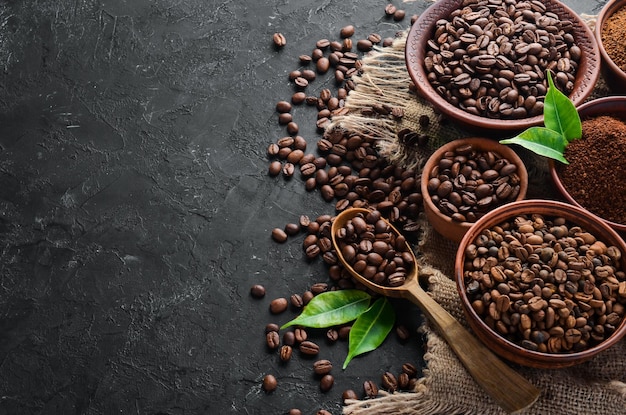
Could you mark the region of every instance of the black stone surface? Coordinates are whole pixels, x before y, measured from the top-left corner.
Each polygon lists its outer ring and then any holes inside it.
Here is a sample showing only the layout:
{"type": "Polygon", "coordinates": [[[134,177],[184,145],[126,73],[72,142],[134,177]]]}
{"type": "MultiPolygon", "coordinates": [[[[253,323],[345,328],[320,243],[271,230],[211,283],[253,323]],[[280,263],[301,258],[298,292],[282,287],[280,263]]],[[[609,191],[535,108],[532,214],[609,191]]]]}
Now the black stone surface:
{"type": "MultiPolygon", "coordinates": [[[[274,105],[294,92],[286,74],[299,67],[297,56],[310,53],[319,38],[339,39],[339,29],[348,23],[356,26],[355,40],[376,31],[386,37],[408,27],[410,15],[424,11],[430,1],[395,2],[408,13],[401,23],[384,17],[385,3],[371,0],[351,1],[79,0],[17,1],[0,2],[0,414],[281,414],[296,406],[309,415],[323,408],[339,415],[341,391],[353,387],[359,394],[366,379],[378,381],[385,370],[398,373],[404,361],[421,366],[422,342],[417,333],[405,344],[392,334],[379,350],[355,359],[345,371],[340,370],[348,344],[325,345],[322,333],[311,333],[322,346],[320,357],[334,361],[336,382],[331,392],[321,393],[311,369],[312,361],[298,354],[286,365],[264,347],[264,325],[269,322],[284,323],[296,313],[272,316],[267,309],[271,299],[305,291],[313,283],[329,279],[321,262],[306,262],[301,249],[302,235],[280,245],[270,240],[270,231],[305,214],[315,217],[335,210],[315,192],[306,192],[300,179],[269,178],[266,146],[287,133],[277,122],[274,105]],[[261,390],[261,379],[269,372],[278,378],[279,388],[269,396],[261,390]],[[270,42],[273,32],[284,32],[288,45],[278,52],[270,42]],[[256,283],[267,286],[265,299],[251,299],[248,288],[256,283]]],[[[318,141],[314,109],[298,106],[292,112],[311,148],[318,141]]],[[[420,319],[416,307],[395,301],[401,321],[415,331],[420,319]]],[[[565,2],[579,12],[597,14],[605,1],[574,0],[565,2]]],[[[319,78],[308,89],[315,94],[332,82],[319,78]]]]}

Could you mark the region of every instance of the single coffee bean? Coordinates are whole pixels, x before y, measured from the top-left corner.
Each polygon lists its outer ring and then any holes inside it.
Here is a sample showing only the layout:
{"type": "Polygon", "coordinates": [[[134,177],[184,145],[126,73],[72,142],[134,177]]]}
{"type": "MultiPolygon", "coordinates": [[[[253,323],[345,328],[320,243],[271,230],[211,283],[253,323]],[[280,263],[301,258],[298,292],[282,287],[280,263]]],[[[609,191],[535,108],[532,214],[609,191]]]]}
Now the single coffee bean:
{"type": "Polygon", "coordinates": [[[299,91],[293,94],[291,98],[291,102],[295,105],[299,105],[306,101],[306,96],[305,92],[299,91]]]}
{"type": "Polygon", "coordinates": [[[292,107],[291,103],[290,103],[287,101],[279,101],[276,105],[276,111],[280,113],[287,113],[291,111],[292,107]]]}
{"type": "Polygon", "coordinates": [[[275,349],[279,347],[280,345],[280,337],[278,332],[276,331],[271,331],[266,334],[266,343],[269,349],[275,349]]]}
{"type": "Polygon", "coordinates": [[[262,383],[262,387],[263,389],[266,393],[270,393],[276,390],[278,382],[274,375],[269,374],[264,376],[262,383]]]}
{"type": "Polygon", "coordinates": [[[281,172],[283,167],[281,162],[275,160],[270,163],[269,167],[268,172],[270,176],[277,176],[281,172]]]}
{"type": "Polygon", "coordinates": [[[293,346],[294,346],[295,342],[295,335],[293,331],[286,331],[283,335],[282,341],[284,345],[293,346]]]}
{"type": "Polygon", "coordinates": [[[330,62],[328,58],[324,57],[321,58],[316,61],[316,66],[317,70],[320,74],[324,74],[325,73],[329,70],[330,66],[330,62]]]}
{"type": "Polygon", "coordinates": [[[345,405],[346,403],[346,401],[353,400],[358,400],[359,397],[358,396],[355,391],[351,389],[348,389],[342,392],[342,399],[344,403],[345,405]]]}
{"type": "Polygon", "coordinates": [[[250,291],[251,295],[255,298],[262,298],[264,297],[266,293],[266,288],[262,285],[256,284],[251,287],[250,291]]]}
{"type": "Polygon", "coordinates": [[[283,229],[278,228],[274,228],[272,231],[272,238],[277,242],[282,243],[286,241],[288,237],[288,236],[283,229]]]}
{"type": "Polygon", "coordinates": [[[284,345],[280,348],[279,357],[282,362],[287,362],[291,359],[292,353],[292,347],[288,345],[284,345]]]}
{"type": "Polygon", "coordinates": [[[277,298],[271,301],[270,306],[270,312],[273,314],[279,314],[283,312],[287,309],[288,305],[288,302],[286,298],[277,298]]]}
{"type": "Polygon", "coordinates": [[[355,27],[352,25],[348,25],[341,28],[340,32],[340,36],[343,38],[348,38],[354,35],[355,31],[355,27]]]}
{"type": "Polygon", "coordinates": [[[393,20],[398,21],[400,21],[404,19],[406,14],[407,13],[403,10],[399,9],[393,13],[393,20]]]}
{"type": "MultiPolygon", "coordinates": [[[[295,339],[297,343],[301,343],[306,341],[308,337],[308,335],[305,329],[303,328],[296,328],[295,327],[294,332],[295,339]]],[[[303,299],[307,297],[305,292],[304,296],[303,294],[303,299]]]]}
{"type": "Polygon", "coordinates": [[[402,366],[402,372],[407,374],[410,378],[416,377],[417,375],[417,368],[411,363],[404,363],[402,366]]]}
{"type": "Polygon", "coordinates": [[[327,49],[330,45],[330,41],[327,39],[321,39],[316,42],[316,47],[322,50],[323,50],[327,49]]]}
{"type": "Polygon", "coordinates": [[[334,378],[332,375],[328,374],[323,376],[320,380],[320,390],[323,392],[327,392],[331,389],[334,384],[334,378]]]}
{"type": "Polygon", "coordinates": [[[331,372],[332,368],[332,364],[329,360],[323,359],[317,361],[313,363],[313,370],[316,375],[321,375],[319,376],[325,375],[331,372]]]}
{"type": "Polygon", "coordinates": [[[315,343],[311,341],[306,340],[306,341],[301,342],[299,346],[299,349],[303,354],[313,356],[318,354],[319,352],[319,346],[315,343]]]}
{"type": "Polygon", "coordinates": [[[372,380],[368,380],[364,382],[363,387],[366,397],[370,398],[374,398],[378,396],[378,387],[375,382],[371,381],[372,380]]]}
{"type": "Polygon", "coordinates": [[[393,373],[386,371],[382,376],[381,385],[382,383],[383,388],[392,393],[396,391],[398,388],[398,383],[397,379],[393,373]]]}
{"type": "Polygon", "coordinates": [[[293,294],[290,298],[290,302],[293,308],[299,309],[302,308],[304,304],[302,299],[301,295],[297,294],[293,294]]]}
{"type": "Polygon", "coordinates": [[[410,337],[410,333],[406,326],[402,325],[398,325],[396,328],[396,333],[399,339],[403,341],[407,341],[410,337]]]}
{"type": "Polygon", "coordinates": [[[285,36],[281,33],[274,33],[273,38],[272,37],[274,45],[278,48],[281,48],[285,46],[287,42],[285,36]]]}
{"type": "Polygon", "coordinates": [[[326,337],[329,342],[335,342],[339,339],[339,335],[337,330],[333,328],[330,328],[326,333],[326,337]]]}
{"type": "Polygon", "coordinates": [[[394,5],[390,3],[386,5],[384,11],[387,16],[393,16],[394,14],[397,10],[396,6],[394,6],[394,5]]]}
{"type": "Polygon", "coordinates": [[[284,176],[288,178],[293,176],[293,175],[295,172],[295,167],[293,163],[287,162],[289,163],[284,163],[286,164],[282,166],[282,172],[284,176]]]}
{"type": "Polygon", "coordinates": [[[302,415],[302,411],[301,410],[296,408],[293,408],[289,410],[288,415],[302,415]]]}

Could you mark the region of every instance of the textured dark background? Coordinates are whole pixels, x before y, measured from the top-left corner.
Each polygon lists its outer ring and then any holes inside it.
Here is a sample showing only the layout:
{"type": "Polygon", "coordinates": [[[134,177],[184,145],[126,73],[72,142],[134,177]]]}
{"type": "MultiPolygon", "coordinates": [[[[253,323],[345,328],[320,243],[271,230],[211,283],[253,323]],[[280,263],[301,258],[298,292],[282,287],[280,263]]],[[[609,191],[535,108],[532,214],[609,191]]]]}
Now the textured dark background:
{"type": "MultiPolygon", "coordinates": [[[[356,26],[355,40],[375,31],[387,37],[409,26],[409,15],[423,11],[431,2],[420,0],[394,3],[407,11],[407,19],[398,23],[384,17],[385,2],[370,0],[351,1],[79,0],[0,1],[0,414],[202,414],[225,413],[280,414],[295,406],[310,414],[321,408],[340,414],[340,394],[347,387],[360,391],[364,380],[378,380],[385,369],[396,373],[405,361],[421,365],[422,344],[418,334],[405,344],[392,335],[379,350],[356,359],[345,372],[335,368],[336,386],[326,394],[320,392],[310,367],[312,360],[297,356],[285,366],[265,348],[263,328],[267,322],[284,323],[295,314],[269,315],[270,299],[302,292],[315,282],[328,280],[323,264],[304,261],[300,236],[281,246],[270,240],[270,231],[305,214],[312,216],[335,211],[314,192],[307,194],[299,177],[289,180],[267,177],[266,146],[287,133],[277,123],[274,105],[294,92],[286,74],[299,67],[297,56],[310,52],[319,38],[339,39],[339,29],[348,23],[356,26]],[[260,390],[261,379],[268,372],[278,376],[279,390],[268,396],[260,390]],[[249,287],[256,282],[267,286],[268,294],[262,301],[249,298],[249,287]],[[279,31],[286,35],[289,44],[279,52],[273,48],[270,35],[279,31]]],[[[312,147],[319,137],[314,128],[315,111],[299,106],[293,116],[312,147]]],[[[321,335],[322,356],[340,366],[347,351],[347,344],[326,345],[321,335]]],[[[414,331],[420,316],[413,306],[396,303],[402,321],[414,331]]],[[[597,14],[605,1],[574,0],[565,2],[579,12],[597,14]]],[[[318,78],[308,90],[316,94],[330,82],[318,78]]]]}

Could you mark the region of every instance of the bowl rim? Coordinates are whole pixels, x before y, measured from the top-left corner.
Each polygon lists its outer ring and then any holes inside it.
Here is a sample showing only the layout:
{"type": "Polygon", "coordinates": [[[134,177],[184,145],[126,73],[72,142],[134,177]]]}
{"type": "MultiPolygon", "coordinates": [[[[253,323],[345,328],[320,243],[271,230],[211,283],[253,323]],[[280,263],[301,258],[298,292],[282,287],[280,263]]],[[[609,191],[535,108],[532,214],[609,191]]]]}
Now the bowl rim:
{"type": "MultiPolygon", "coordinates": [[[[614,333],[602,342],[594,346],[579,352],[553,354],[534,351],[522,347],[508,340],[494,331],[480,318],[469,304],[469,300],[464,289],[463,265],[465,256],[465,249],[481,231],[490,226],[500,223],[503,219],[494,220],[503,213],[507,219],[530,209],[552,209],[556,207],[567,216],[575,218],[580,217],[586,217],[595,223],[602,231],[602,241],[613,240],[623,253],[622,264],[626,272],[626,243],[615,230],[611,229],[608,225],[589,212],[574,205],[559,201],[542,199],[528,199],[522,201],[510,203],[497,208],[478,220],[465,235],[460,244],[455,258],[454,269],[454,279],[464,312],[470,324],[475,324],[484,334],[489,332],[489,336],[495,336],[503,342],[503,347],[516,354],[528,356],[516,361],[524,365],[533,366],[531,362],[537,362],[543,364],[552,364],[556,367],[564,367],[580,363],[609,348],[626,336],[626,317],[624,317],[614,333]]],[[[498,353],[497,349],[491,342],[488,346],[498,353]]],[[[575,219],[568,218],[569,220],[575,223],[575,219]]],[[[538,213],[532,210],[530,213],[538,213]]]]}
{"type": "Polygon", "coordinates": [[[603,27],[609,17],[622,8],[626,6],[626,1],[622,0],[609,0],[603,7],[597,17],[594,32],[600,53],[604,62],[614,74],[620,78],[622,82],[626,82],[626,72],[618,66],[607,52],[604,46],[602,39],[603,27]]]}
{"type": "MultiPolygon", "coordinates": [[[[451,217],[442,213],[435,205],[427,189],[427,185],[429,180],[427,167],[434,163],[442,154],[454,148],[464,144],[478,144],[480,149],[481,144],[488,144],[497,146],[500,155],[518,166],[518,173],[520,177],[520,191],[516,200],[523,200],[526,196],[528,188],[528,172],[524,163],[520,157],[511,147],[501,144],[494,140],[483,137],[469,136],[450,141],[436,149],[427,160],[423,167],[422,174],[420,178],[420,187],[422,194],[423,204],[427,206],[430,212],[437,216],[438,220],[445,223],[449,226],[457,226],[463,230],[464,235],[475,222],[454,222],[451,217]]],[[[462,237],[452,239],[459,243],[462,237]]]]}
{"type": "MultiPolygon", "coordinates": [[[[594,213],[586,208],[573,198],[573,197],[565,187],[560,178],[558,172],[558,164],[552,159],[548,159],[549,171],[553,182],[559,193],[570,203],[586,211],[592,215],[607,223],[611,227],[619,232],[626,233],[626,224],[623,224],[606,219],[594,213]]],[[[589,111],[598,106],[603,106],[609,104],[621,104],[624,108],[626,114],[626,96],[607,96],[588,101],[577,107],[577,110],[581,116],[582,121],[586,118],[596,116],[594,115],[584,115],[585,111],[589,111]]],[[[626,6],[626,1],[623,1],[624,5],[626,6]]],[[[624,120],[626,123],[626,116],[624,120]]]]}
{"type": "MultiPolygon", "coordinates": [[[[519,131],[532,126],[540,125],[543,121],[543,114],[520,119],[503,119],[483,117],[471,114],[450,103],[441,97],[429,82],[422,64],[426,51],[424,44],[431,36],[426,34],[431,33],[436,23],[442,17],[442,11],[449,13],[462,7],[463,0],[439,0],[427,8],[410,28],[406,41],[405,54],[405,63],[410,76],[417,89],[419,95],[425,98],[439,111],[451,119],[466,126],[488,130],[511,131],[519,131]]],[[[557,0],[547,0],[542,2],[548,6],[548,10],[552,11],[557,6],[565,12],[568,18],[579,30],[586,34],[585,39],[591,54],[584,53],[581,58],[587,68],[586,73],[577,73],[577,78],[587,82],[580,81],[582,88],[575,90],[569,96],[576,106],[581,103],[591,94],[600,74],[600,51],[593,32],[572,9],[557,0]]],[[[576,39],[578,44],[581,39],[576,39]]]]}

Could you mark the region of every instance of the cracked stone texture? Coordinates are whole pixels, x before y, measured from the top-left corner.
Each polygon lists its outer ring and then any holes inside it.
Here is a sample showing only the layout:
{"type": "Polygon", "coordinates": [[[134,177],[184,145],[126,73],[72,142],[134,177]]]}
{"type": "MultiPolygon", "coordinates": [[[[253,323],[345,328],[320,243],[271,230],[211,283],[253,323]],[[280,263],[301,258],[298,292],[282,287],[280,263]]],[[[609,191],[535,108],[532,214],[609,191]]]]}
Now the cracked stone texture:
{"type": "MultiPolygon", "coordinates": [[[[266,146],[287,133],[277,124],[274,103],[292,96],[287,74],[298,66],[297,56],[310,52],[319,38],[339,39],[339,28],[352,23],[357,29],[355,40],[376,31],[386,37],[409,26],[408,18],[398,23],[384,17],[385,2],[363,0],[358,2],[167,0],[3,1],[0,13],[0,414],[113,414],[284,413],[295,406],[310,414],[322,408],[340,414],[340,392],[351,387],[360,394],[363,380],[378,380],[386,369],[397,373],[404,361],[421,365],[422,345],[417,333],[406,344],[391,336],[379,350],[354,360],[346,371],[339,369],[347,351],[347,344],[325,345],[322,333],[311,333],[322,346],[320,357],[334,361],[335,386],[329,393],[321,393],[311,369],[312,360],[296,354],[286,366],[265,348],[263,330],[267,322],[283,323],[296,316],[292,311],[276,317],[267,311],[270,299],[305,291],[312,283],[329,279],[322,263],[304,261],[300,235],[280,246],[270,240],[270,231],[305,214],[314,216],[335,211],[314,192],[307,194],[300,179],[268,178],[266,146]],[[279,388],[268,396],[259,387],[266,372],[278,376],[279,388]],[[284,32],[289,44],[278,52],[270,43],[273,32],[284,32]],[[256,301],[248,295],[251,284],[265,284],[269,294],[256,301]]],[[[315,112],[300,106],[292,112],[311,148],[319,137],[314,127],[315,112]]],[[[411,305],[395,302],[401,320],[415,331],[420,313],[411,305]]],[[[597,14],[605,1],[565,1],[576,11],[597,14]]],[[[422,12],[431,2],[419,0],[395,3],[409,15],[422,12]]],[[[320,78],[308,88],[312,95],[333,84],[320,78]]]]}

